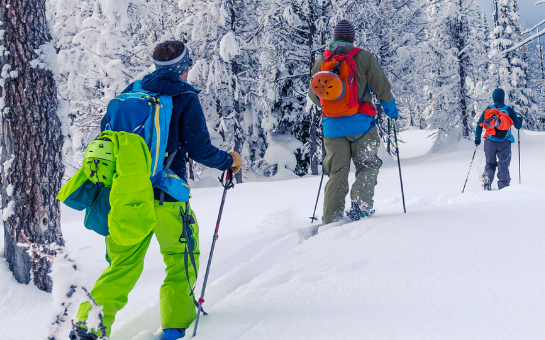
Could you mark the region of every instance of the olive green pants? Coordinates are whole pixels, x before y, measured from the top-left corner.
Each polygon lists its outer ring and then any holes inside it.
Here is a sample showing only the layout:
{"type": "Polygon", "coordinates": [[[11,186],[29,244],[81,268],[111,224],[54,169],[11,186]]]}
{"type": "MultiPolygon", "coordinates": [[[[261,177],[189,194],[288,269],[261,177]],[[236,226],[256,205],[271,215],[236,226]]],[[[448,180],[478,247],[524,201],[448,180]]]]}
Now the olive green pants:
{"type": "Polygon", "coordinates": [[[323,224],[328,224],[339,220],[344,216],[345,202],[345,198],[349,191],[348,179],[350,168],[350,160],[352,159],[356,168],[355,181],[351,190],[351,200],[372,208],[374,203],[373,198],[378,175],[382,162],[377,155],[380,144],[380,140],[376,127],[366,133],[354,136],[330,138],[324,137],[325,152],[326,156],[324,160],[324,168],[329,177],[329,179],[325,187],[325,194],[322,220],[323,224]]]}
{"type": "MultiPolygon", "coordinates": [[[[166,277],[160,291],[161,325],[163,329],[170,328],[187,328],[196,317],[196,310],[190,288],[194,285],[197,276],[188,255],[188,262],[189,284],[187,279],[184,262],[185,242],[180,244],[179,240],[183,227],[183,221],[181,217],[181,208],[185,212],[186,203],[174,202],[165,202],[162,207],[156,200],[154,205],[157,222],[152,232],[140,242],[132,246],[122,246],[115,243],[110,236],[106,237],[106,253],[109,265],[97,281],[90,294],[98,305],[102,306],[103,318],[103,323],[106,328],[106,336],[110,335],[116,313],[127,304],[129,293],[135,285],[142,272],[144,264],[144,258],[153,234],[157,237],[166,267],[166,277]]],[[[198,271],[199,257],[198,225],[193,210],[189,212],[193,216],[195,223],[189,226],[190,241],[193,245],[196,264],[198,271]]],[[[85,302],[80,305],[77,317],[78,321],[85,321],[92,307],[89,302],[85,302]]],[[[97,334],[101,335],[98,330],[93,330],[97,334]]]]}

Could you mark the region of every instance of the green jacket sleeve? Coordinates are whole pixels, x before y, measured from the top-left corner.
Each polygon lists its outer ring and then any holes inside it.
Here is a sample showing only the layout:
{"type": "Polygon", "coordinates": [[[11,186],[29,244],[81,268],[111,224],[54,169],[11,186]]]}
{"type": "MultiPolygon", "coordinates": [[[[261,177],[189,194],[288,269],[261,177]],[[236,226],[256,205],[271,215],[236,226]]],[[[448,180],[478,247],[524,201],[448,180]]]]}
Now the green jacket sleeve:
{"type": "MultiPolygon", "coordinates": [[[[311,71],[311,78],[317,73],[321,70],[320,69],[322,63],[325,58],[326,57],[322,54],[320,58],[315,62],[311,71]]],[[[310,84],[309,85],[308,96],[312,101],[313,103],[319,107],[321,107],[321,103],[320,100],[312,90],[312,88],[310,84]]]]}
{"type": "MultiPolygon", "coordinates": [[[[372,91],[376,94],[379,100],[385,102],[389,102],[393,100],[393,96],[391,92],[391,85],[386,76],[380,65],[374,56],[369,52],[364,50],[357,55],[361,55],[361,59],[365,62],[359,64],[363,64],[363,71],[366,77],[366,82],[369,86],[372,91]]],[[[371,100],[371,95],[369,95],[369,100],[371,100]]],[[[358,73],[360,68],[358,67],[358,73]]],[[[358,82],[358,87],[360,85],[358,82]]]]}

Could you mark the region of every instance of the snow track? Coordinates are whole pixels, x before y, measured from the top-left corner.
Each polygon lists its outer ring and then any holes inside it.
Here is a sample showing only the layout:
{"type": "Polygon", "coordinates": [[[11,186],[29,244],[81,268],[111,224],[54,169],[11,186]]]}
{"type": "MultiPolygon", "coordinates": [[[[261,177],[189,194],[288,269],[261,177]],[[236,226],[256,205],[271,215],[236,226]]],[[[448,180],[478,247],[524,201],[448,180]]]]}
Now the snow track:
{"type": "MultiPolygon", "coordinates": [[[[351,223],[348,219],[319,228],[315,236],[309,237],[310,219],[320,178],[311,176],[295,180],[241,184],[228,192],[203,308],[210,314],[201,318],[197,339],[231,340],[300,339],[543,339],[545,331],[541,316],[545,310],[545,255],[542,213],[545,198],[544,157],[540,157],[545,134],[523,134],[523,186],[513,181],[509,189],[481,192],[479,176],[484,165],[482,149],[478,151],[465,194],[461,193],[473,148],[469,143],[445,153],[420,156],[416,150],[409,153],[417,158],[402,160],[408,214],[403,214],[396,163],[387,161],[380,173],[375,202],[376,214],[371,218],[351,223]]],[[[158,292],[164,278],[164,267],[155,238],[147,254],[143,275],[129,296],[129,303],[117,316],[111,340],[161,340],[158,292]]],[[[51,303],[50,296],[33,288],[14,284],[6,268],[1,267],[0,290],[0,325],[3,340],[45,338],[48,323],[42,318],[51,303]]],[[[81,214],[64,209],[63,214],[63,232],[70,251],[80,265],[87,286],[91,286],[105,267],[103,240],[83,228],[81,214]]],[[[201,267],[195,293],[200,294],[222,189],[217,187],[194,189],[192,203],[200,225],[201,267]]],[[[514,160],[511,167],[513,178],[518,179],[517,167],[514,160]]],[[[401,147],[411,147],[411,135],[407,142],[401,147]]],[[[414,143],[424,149],[425,143],[414,143]]],[[[321,214],[321,198],[317,214],[321,214]]],[[[514,147],[513,160],[518,158],[514,147]]]]}

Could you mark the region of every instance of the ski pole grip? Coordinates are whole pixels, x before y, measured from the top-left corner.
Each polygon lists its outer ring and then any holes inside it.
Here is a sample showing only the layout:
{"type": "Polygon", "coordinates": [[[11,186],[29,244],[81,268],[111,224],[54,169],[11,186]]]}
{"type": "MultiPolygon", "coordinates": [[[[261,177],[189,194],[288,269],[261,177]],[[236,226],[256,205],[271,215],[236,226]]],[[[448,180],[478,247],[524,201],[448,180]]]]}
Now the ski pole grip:
{"type": "Polygon", "coordinates": [[[233,176],[233,174],[232,169],[228,169],[226,172],[226,181],[231,181],[233,176]]]}

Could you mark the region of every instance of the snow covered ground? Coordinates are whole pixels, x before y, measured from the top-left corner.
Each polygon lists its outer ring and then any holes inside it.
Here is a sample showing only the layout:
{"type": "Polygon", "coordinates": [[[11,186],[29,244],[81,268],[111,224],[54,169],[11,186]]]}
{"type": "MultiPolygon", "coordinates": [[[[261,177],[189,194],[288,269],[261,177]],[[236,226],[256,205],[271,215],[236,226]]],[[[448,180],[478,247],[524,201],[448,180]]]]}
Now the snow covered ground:
{"type": "MultiPolygon", "coordinates": [[[[465,193],[461,194],[474,148],[470,142],[462,143],[448,153],[426,154],[432,144],[427,132],[410,130],[400,134],[405,143],[400,148],[408,214],[403,214],[397,165],[394,161],[386,161],[380,173],[375,202],[376,214],[373,218],[353,223],[344,222],[321,228],[316,236],[306,239],[320,178],[311,176],[294,180],[246,183],[235,187],[228,194],[204,305],[209,314],[199,323],[199,339],[543,339],[545,327],[542,316],[545,312],[545,230],[542,220],[542,211],[545,200],[545,152],[545,134],[522,132],[522,185],[518,184],[518,163],[517,144],[513,144],[512,186],[501,191],[482,192],[479,175],[485,164],[481,146],[478,150],[465,193]]],[[[0,336],[1,340],[46,339],[53,297],[32,287],[16,284],[3,260],[0,264],[0,336]]],[[[111,340],[161,340],[158,301],[158,291],[164,277],[163,265],[157,242],[153,241],[147,256],[144,273],[129,297],[129,304],[118,314],[111,340]]],[[[105,267],[103,239],[82,227],[82,214],[63,208],[63,231],[68,249],[77,262],[89,288],[105,267]]],[[[193,189],[192,205],[197,214],[200,229],[202,274],[205,268],[222,192],[222,187],[193,189]]],[[[198,281],[197,293],[203,284],[198,281]]],[[[320,216],[322,196],[318,208],[320,216]]]]}

